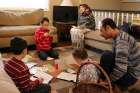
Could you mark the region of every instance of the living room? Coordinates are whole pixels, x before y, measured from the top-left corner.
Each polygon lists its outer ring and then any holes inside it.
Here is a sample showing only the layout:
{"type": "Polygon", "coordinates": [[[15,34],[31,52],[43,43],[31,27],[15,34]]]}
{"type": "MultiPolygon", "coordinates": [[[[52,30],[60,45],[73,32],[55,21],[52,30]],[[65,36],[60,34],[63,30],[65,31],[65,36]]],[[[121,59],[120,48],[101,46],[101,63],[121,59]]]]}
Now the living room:
{"type": "MultiPolygon", "coordinates": [[[[4,93],[20,93],[17,87],[14,83],[12,79],[5,73],[3,65],[3,61],[6,62],[10,60],[14,56],[11,52],[11,44],[13,37],[17,37],[22,39],[27,42],[28,50],[28,54],[24,57],[22,61],[30,67],[33,68],[30,72],[36,78],[41,77],[45,78],[44,84],[50,84],[50,80],[52,83],[51,87],[55,89],[52,93],[72,93],[74,86],[75,88],[76,77],[76,73],[75,66],[77,69],[77,64],[74,56],[75,46],[71,40],[71,36],[70,29],[77,26],[79,6],[81,4],[87,4],[91,8],[93,15],[95,19],[95,31],[91,31],[84,34],[83,43],[84,41],[84,47],[89,57],[98,63],[101,59],[102,54],[106,51],[112,51],[112,40],[108,40],[104,39],[101,35],[102,29],[102,19],[109,18],[113,19],[117,27],[121,27],[125,24],[130,24],[135,29],[132,29],[134,32],[130,34],[136,39],[139,46],[139,42],[140,38],[139,39],[140,32],[139,34],[140,16],[140,0],[107,0],[103,2],[103,0],[44,0],[36,1],[32,0],[28,1],[8,0],[3,0],[0,4],[0,60],[1,58],[0,65],[0,78],[1,84],[0,90],[4,93]],[[36,51],[36,42],[35,38],[36,30],[47,21],[45,25],[49,23],[48,29],[50,30],[49,35],[51,35],[53,39],[52,42],[53,46],[51,47],[58,53],[59,57],[57,58],[48,57],[42,60],[41,58],[45,56],[42,52],[41,57],[38,53],[38,48],[36,51]],[[41,23],[44,17],[48,19],[46,19],[41,23]],[[69,9],[73,6],[73,10],[69,9]],[[40,73],[37,73],[38,70],[40,73]],[[36,73],[37,77],[34,73],[36,73]],[[68,73],[61,73],[66,72],[68,73]]],[[[135,90],[133,91],[129,93],[140,93],[135,90]]],[[[24,46],[24,41],[21,45],[21,47],[24,46]]],[[[110,86],[110,80],[109,83],[109,88],[112,89],[110,86]]],[[[111,91],[106,93],[113,93],[111,91]]],[[[41,91],[36,93],[42,93],[41,91]]],[[[126,93],[125,91],[121,93],[126,93]]],[[[39,80],[42,82],[44,81],[39,80]]],[[[117,92],[120,93],[122,92],[117,92]]]]}

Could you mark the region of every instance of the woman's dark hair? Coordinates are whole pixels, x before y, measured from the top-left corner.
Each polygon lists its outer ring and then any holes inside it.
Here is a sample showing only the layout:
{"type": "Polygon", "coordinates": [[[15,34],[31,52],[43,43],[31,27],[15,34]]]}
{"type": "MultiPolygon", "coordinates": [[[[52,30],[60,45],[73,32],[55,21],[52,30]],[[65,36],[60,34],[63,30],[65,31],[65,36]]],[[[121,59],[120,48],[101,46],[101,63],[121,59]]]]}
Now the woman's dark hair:
{"type": "Polygon", "coordinates": [[[45,23],[43,22],[46,21],[49,23],[49,19],[46,17],[45,17],[41,20],[41,24],[45,23]]]}
{"type": "Polygon", "coordinates": [[[23,39],[19,37],[15,37],[13,38],[12,38],[10,42],[10,46],[11,52],[17,55],[21,54],[23,51],[23,50],[27,48],[27,42],[23,39]]]}
{"type": "Polygon", "coordinates": [[[117,28],[116,23],[110,18],[106,18],[102,21],[102,25],[105,29],[107,25],[111,27],[113,29],[117,28]]]}
{"type": "Polygon", "coordinates": [[[88,58],[88,56],[87,51],[83,48],[78,48],[80,49],[75,49],[73,53],[72,54],[74,58],[82,59],[83,60],[87,58],[88,58]]]}
{"type": "Polygon", "coordinates": [[[82,4],[78,5],[84,7],[86,11],[85,10],[82,14],[83,16],[87,16],[91,14],[92,12],[91,8],[86,4],[82,4]]]}

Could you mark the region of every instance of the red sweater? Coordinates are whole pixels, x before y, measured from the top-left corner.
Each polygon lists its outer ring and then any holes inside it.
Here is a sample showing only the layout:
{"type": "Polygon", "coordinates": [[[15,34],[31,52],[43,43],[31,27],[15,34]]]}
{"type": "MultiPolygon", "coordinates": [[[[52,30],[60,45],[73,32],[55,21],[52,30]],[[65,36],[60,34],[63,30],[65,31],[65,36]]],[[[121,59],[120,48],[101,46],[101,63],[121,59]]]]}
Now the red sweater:
{"type": "Polygon", "coordinates": [[[52,46],[52,43],[53,37],[49,35],[48,36],[44,36],[45,31],[46,32],[50,32],[49,31],[48,29],[44,29],[41,27],[37,29],[35,33],[35,35],[36,47],[38,51],[43,50],[44,51],[48,51],[52,49],[51,44],[52,46]]]}
{"type": "Polygon", "coordinates": [[[17,86],[21,93],[29,92],[30,91],[36,88],[36,86],[40,85],[39,84],[39,80],[38,79],[34,81],[31,81],[30,78],[31,75],[28,68],[22,61],[15,58],[13,58],[6,63],[4,68],[5,70],[15,83],[16,87],[17,86]]]}

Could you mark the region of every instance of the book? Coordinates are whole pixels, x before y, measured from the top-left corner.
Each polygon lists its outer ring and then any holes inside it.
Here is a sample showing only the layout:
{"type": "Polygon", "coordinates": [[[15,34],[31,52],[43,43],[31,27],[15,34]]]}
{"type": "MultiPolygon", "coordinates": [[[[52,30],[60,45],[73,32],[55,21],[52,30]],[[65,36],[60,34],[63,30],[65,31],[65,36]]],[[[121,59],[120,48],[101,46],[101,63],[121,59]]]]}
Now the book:
{"type": "Polygon", "coordinates": [[[45,74],[48,70],[48,67],[47,66],[39,67],[34,66],[28,70],[31,72],[29,73],[34,74],[38,71],[45,72],[45,74]]]}
{"type": "Polygon", "coordinates": [[[43,83],[46,84],[48,84],[53,78],[53,76],[52,76],[47,73],[40,71],[36,71],[38,72],[33,75],[38,78],[43,78],[44,79],[43,83]]]}
{"type": "Polygon", "coordinates": [[[57,77],[59,79],[65,80],[68,81],[76,82],[76,74],[73,74],[65,72],[61,72],[57,77]]]}
{"type": "Polygon", "coordinates": [[[30,69],[35,66],[37,65],[37,63],[29,62],[31,63],[26,63],[27,67],[30,69]]]}
{"type": "Polygon", "coordinates": [[[32,67],[34,68],[29,69],[30,74],[34,75],[35,74],[36,74],[38,70],[37,71],[36,67],[32,67]]]}

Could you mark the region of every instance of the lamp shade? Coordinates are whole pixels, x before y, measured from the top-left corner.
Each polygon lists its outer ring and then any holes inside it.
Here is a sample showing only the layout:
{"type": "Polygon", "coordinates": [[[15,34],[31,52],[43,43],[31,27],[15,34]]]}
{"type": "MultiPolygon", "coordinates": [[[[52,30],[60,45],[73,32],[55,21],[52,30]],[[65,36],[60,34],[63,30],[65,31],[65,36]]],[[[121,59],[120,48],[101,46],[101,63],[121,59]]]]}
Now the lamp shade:
{"type": "Polygon", "coordinates": [[[73,6],[73,5],[71,1],[72,0],[63,0],[60,6],[73,6]]]}

